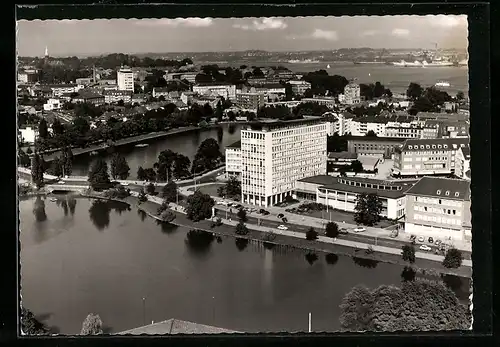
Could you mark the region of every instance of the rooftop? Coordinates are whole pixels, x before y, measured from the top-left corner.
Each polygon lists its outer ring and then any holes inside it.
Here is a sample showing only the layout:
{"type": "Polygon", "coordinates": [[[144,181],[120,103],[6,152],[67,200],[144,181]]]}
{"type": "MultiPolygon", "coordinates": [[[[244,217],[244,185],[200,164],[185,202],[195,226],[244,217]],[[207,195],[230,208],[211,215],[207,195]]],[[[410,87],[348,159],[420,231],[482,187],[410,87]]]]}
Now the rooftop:
{"type": "Polygon", "coordinates": [[[341,151],[343,152],[329,152],[328,155],[328,159],[355,159],[357,158],[357,154],[346,151],[341,151]]]}
{"type": "Polygon", "coordinates": [[[228,148],[232,148],[237,149],[241,148],[241,140],[239,140],[225,147],[228,148]]]}
{"type": "Polygon", "coordinates": [[[165,321],[160,322],[117,333],[120,335],[124,335],[128,334],[133,335],[140,335],[142,334],[153,335],[188,334],[210,334],[233,333],[237,333],[239,332],[226,329],[205,325],[195,323],[176,319],[170,319],[165,321]]]}
{"type": "Polygon", "coordinates": [[[271,131],[290,126],[297,125],[295,126],[301,125],[306,126],[326,122],[322,117],[311,117],[307,119],[298,119],[283,121],[285,120],[280,120],[264,121],[262,120],[258,121],[250,122],[244,125],[242,129],[251,130],[249,129],[258,131],[263,130],[271,131]]]}
{"type": "Polygon", "coordinates": [[[195,87],[204,86],[231,86],[234,84],[222,82],[207,82],[205,83],[199,83],[195,85],[195,87]]]}
{"type": "Polygon", "coordinates": [[[427,150],[432,149],[443,149],[443,150],[456,148],[457,149],[460,147],[467,147],[469,144],[469,138],[439,138],[437,139],[406,139],[401,150],[404,151],[415,151],[427,149],[427,150]]]}
{"type": "Polygon", "coordinates": [[[407,194],[413,195],[435,197],[440,197],[448,199],[470,201],[470,182],[466,180],[458,179],[442,178],[425,176],[418,181],[414,186],[407,191],[407,194]]]}
{"type": "Polygon", "coordinates": [[[405,139],[404,138],[390,137],[382,137],[362,136],[354,136],[350,135],[352,136],[347,136],[347,140],[350,141],[355,141],[360,142],[358,141],[369,142],[391,142],[404,143],[405,139]]]}
{"type": "Polygon", "coordinates": [[[468,160],[470,160],[470,147],[461,147],[461,150],[465,159],[468,160]]]}

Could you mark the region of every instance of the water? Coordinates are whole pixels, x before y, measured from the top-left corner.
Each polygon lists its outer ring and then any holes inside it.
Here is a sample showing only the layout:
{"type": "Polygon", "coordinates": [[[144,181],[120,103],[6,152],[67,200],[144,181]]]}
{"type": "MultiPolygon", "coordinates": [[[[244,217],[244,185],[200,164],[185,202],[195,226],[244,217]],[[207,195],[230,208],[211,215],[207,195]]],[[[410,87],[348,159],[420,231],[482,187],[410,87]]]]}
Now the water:
{"type": "MultiPolygon", "coordinates": [[[[130,167],[130,179],[137,179],[137,169],[141,166],[144,168],[152,167],[157,160],[160,152],[168,149],[186,156],[192,161],[200,144],[209,137],[217,140],[221,149],[222,154],[225,155],[225,147],[232,144],[240,139],[240,125],[236,124],[225,124],[218,128],[206,129],[175,134],[161,138],[148,141],[149,147],[135,147],[135,144],[118,147],[118,151],[124,155],[130,167]]],[[[97,157],[87,154],[75,157],[73,165],[73,175],[82,176],[87,176],[91,163],[97,157]]],[[[102,157],[108,162],[108,168],[110,165],[111,155],[105,152],[102,152],[98,155],[102,157]]]]}
{"type": "MultiPolygon", "coordinates": [[[[350,79],[357,79],[357,83],[374,83],[378,81],[393,92],[401,93],[405,93],[410,82],[420,83],[424,88],[432,86],[439,81],[446,81],[450,83],[450,87],[444,88],[450,95],[454,96],[458,91],[462,91],[466,96],[468,93],[468,67],[437,67],[415,68],[405,68],[382,64],[361,64],[330,62],[327,61],[318,63],[281,63],[269,61],[263,62],[233,62],[228,65],[234,67],[238,67],[244,64],[251,66],[283,66],[297,73],[305,73],[317,71],[322,69],[327,71],[329,75],[340,75],[350,79]],[[330,64],[330,70],[326,67],[330,64]]],[[[200,65],[208,64],[210,62],[201,62],[200,65]]],[[[219,66],[226,66],[226,63],[219,66]]]]}
{"type": "MultiPolygon", "coordinates": [[[[266,250],[258,244],[250,243],[242,252],[238,249],[233,238],[224,238],[221,243],[214,242],[205,250],[191,248],[185,243],[187,229],[175,227],[163,227],[148,217],[140,216],[134,208],[130,210],[123,204],[101,202],[97,204],[86,198],[62,197],[64,203],[32,198],[20,201],[20,223],[22,295],[23,305],[31,310],[55,332],[63,334],[79,334],[84,318],[91,312],[101,315],[107,333],[119,332],[147,324],[173,318],[191,321],[246,332],[271,331],[306,331],[308,326],[308,312],[312,313],[312,331],[336,331],[339,327],[339,305],[342,298],[354,285],[363,284],[373,287],[383,284],[398,284],[401,280],[401,266],[380,263],[374,268],[360,267],[351,258],[340,256],[334,265],[327,264],[323,255],[312,265],[305,261],[305,251],[280,248],[266,250]],[[144,309],[142,297],[146,298],[144,309]]],[[[468,281],[453,277],[452,282],[464,292],[461,296],[467,299],[468,281]]]]}

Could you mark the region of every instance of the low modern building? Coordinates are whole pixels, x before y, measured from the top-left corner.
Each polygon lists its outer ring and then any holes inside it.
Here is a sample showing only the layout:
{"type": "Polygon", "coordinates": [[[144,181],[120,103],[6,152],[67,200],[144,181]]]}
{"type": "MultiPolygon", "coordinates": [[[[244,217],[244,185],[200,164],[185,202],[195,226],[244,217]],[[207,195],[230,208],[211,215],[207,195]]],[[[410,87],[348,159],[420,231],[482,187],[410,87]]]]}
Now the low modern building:
{"type": "Polygon", "coordinates": [[[329,108],[334,108],[336,104],[335,98],[331,97],[315,97],[311,98],[302,98],[301,101],[303,103],[309,103],[307,102],[317,103],[317,104],[326,106],[329,108]]]}
{"type": "Polygon", "coordinates": [[[259,206],[272,206],[285,200],[294,191],[297,180],[310,176],[326,174],[327,156],[326,148],[327,144],[326,123],[320,118],[286,121],[269,121],[253,122],[242,126],[241,132],[242,202],[259,206]]]}
{"type": "Polygon", "coordinates": [[[346,151],[342,151],[344,152],[329,152],[328,155],[328,166],[336,171],[338,171],[334,169],[338,169],[351,165],[353,161],[357,160],[357,154],[346,151]]]}
{"type": "Polygon", "coordinates": [[[52,99],[48,99],[47,101],[43,106],[44,111],[51,111],[61,109],[62,105],[62,104],[60,99],[50,98],[52,99]]]}
{"type": "Polygon", "coordinates": [[[80,90],[77,95],[72,98],[72,101],[76,103],[87,103],[97,105],[103,105],[105,102],[105,96],[92,91],[82,90],[80,90]]]}
{"type": "Polygon", "coordinates": [[[289,83],[291,85],[292,89],[292,91],[296,94],[302,95],[307,90],[311,88],[311,83],[308,82],[303,80],[291,80],[286,83],[289,83]]]}
{"type": "Polygon", "coordinates": [[[240,140],[226,147],[225,153],[226,173],[228,175],[240,175],[242,170],[241,167],[242,163],[241,158],[241,140],[240,140]]]}
{"type": "Polygon", "coordinates": [[[226,83],[204,83],[202,84],[198,84],[193,87],[193,92],[203,95],[204,94],[209,93],[224,97],[225,99],[236,100],[236,86],[232,84],[226,83]]]}
{"type": "Polygon", "coordinates": [[[265,105],[265,96],[263,93],[253,92],[248,92],[244,93],[236,93],[236,105],[242,109],[247,110],[251,110],[255,112],[265,105]]]}
{"type": "Polygon", "coordinates": [[[460,148],[469,146],[469,138],[446,138],[444,139],[407,139],[401,147],[396,148],[394,155],[394,166],[392,170],[392,175],[397,177],[406,176],[447,175],[454,174],[455,170],[456,155],[460,148]]]}
{"type": "Polygon", "coordinates": [[[466,179],[470,180],[470,148],[468,147],[461,147],[459,151],[456,153],[455,160],[455,176],[462,179],[466,179]]]}
{"type": "Polygon", "coordinates": [[[375,156],[380,158],[384,158],[388,159],[392,157],[395,152],[396,148],[400,146],[404,143],[405,139],[400,138],[384,137],[356,136],[349,136],[347,140],[348,140],[348,151],[352,153],[359,155],[375,156]]]}
{"type": "Polygon", "coordinates": [[[105,103],[113,103],[117,102],[122,101],[125,103],[130,103],[132,98],[133,93],[129,91],[119,90],[104,90],[103,92],[105,100],[105,103]]]}
{"type": "Polygon", "coordinates": [[[465,240],[469,241],[472,239],[471,228],[471,223],[470,182],[466,180],[430,177],[424,177],[406,192],[406,205],[405,232],[417,236],[432,237],[443,241],[450,240],[465,240]]]}
{"type": "Polygon", "coordinates": [[[297,181],[294,193],[294,198],[314,201],[342,211],[355,212],[356,200],[358,195],[362,193],[374,193],[378,195],[382,203],[382,207],[381,216],[396,220],[402,218],[405,214],[405,192],[414,185],[417,181],[390,181],[356,177],[336,177],[325,175],[319,175],[301,179],[297,181]]]}
{"type": "Polygon", "coordinates": [[[155,87],[154,89],[153,87],[152,95],[154,98],[158,98],[161,96],[165,97],[163,98],[168,98],[169,94],[169,92],[167,88],[159,88],[155,87]]]}

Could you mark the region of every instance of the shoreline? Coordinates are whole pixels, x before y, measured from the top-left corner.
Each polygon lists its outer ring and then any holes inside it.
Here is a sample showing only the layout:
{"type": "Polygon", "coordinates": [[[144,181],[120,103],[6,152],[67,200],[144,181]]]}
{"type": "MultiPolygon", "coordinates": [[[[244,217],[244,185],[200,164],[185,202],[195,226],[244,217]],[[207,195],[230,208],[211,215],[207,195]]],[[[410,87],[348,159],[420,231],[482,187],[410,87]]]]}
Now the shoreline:
{"type": "MultiPolygon", "coordinates": [[[[170,129],[170,130],[132,136],[127,138],[121,139],[113,143],[112,147],[119,147],[132,144],[144,142],[174,135],[197,131],[210,130],[215,128],[219,128],[225,124],[242,124],[238,122],[222,122],[217,124],[210,124],[204,127],[194,127],[194,126],[170,129]]],[[[73,156],[77,156],[90,153],[95,151],[100,152],[109,148],[111,148],[104,143],[100,143],[84,148],[73,148],[73,156]]],[[[44,160],[48,162],[53,160],[61,154],[60,148],[47,153],[41,153],[45,156],[44,160]]]]}
{"type": "MultiPolygon", "coordinates": [[[[234,231],[234,226],[224,224],[224,218],[221,226],[212,228],[208,225],[213,221],[205,220],[187,225],[180,222],[177,217],[181,216],[184,214],[169,207],[169,210],[177,216],[170,224],[189,229],[196,229],[211,233],[215,236],[223,236],[230,237],[235,239],[239,238],[246,239],[250,241],[272,244],[279,247],[289,247],[306,251],[322,253],[325,255],[331,253],[344,256],[371,261],[375,263],[385,263],[395,265],[411,267],[418,274],[430,275],[438,277],[441,275],[451,275],[463,278],[471,278],[472,274],[463,273],[473,270],[454,271],[464,268],[454,269],[438,269],[432,266],[420,266],[416,264],[418,262],[423,263],[436,264],[435,260],[426,260],[425,262],[421,259],[413,264],[403,261],[401,257],[397,255],[378,252],[367,254],[365,249],[358,249],[347,246],[330,243],[326,243],[319,241],[311,241],[290,236],[274,234],[275,239],[268,241],[261,238],[268,233],[253,229],[248,224],[249,233],[246,235],[237,235],[234,231]],[[231,227],[231,231],[223,230],[231,227]]],[[[127,200],[90,194],[78,194],[79,196],[94,199],[106,200],[124,203],[141,211],[158,222],[164,223],[162,219],[151,210],[146,207],[148,203],[158,209],[160,205],[153,201],[149,200],[141,204],[137,204],[137,199],[132,196],[126,197],[127,200]],[[136,203],[134,204],[130,199],[134,199],[136,203]]]]}

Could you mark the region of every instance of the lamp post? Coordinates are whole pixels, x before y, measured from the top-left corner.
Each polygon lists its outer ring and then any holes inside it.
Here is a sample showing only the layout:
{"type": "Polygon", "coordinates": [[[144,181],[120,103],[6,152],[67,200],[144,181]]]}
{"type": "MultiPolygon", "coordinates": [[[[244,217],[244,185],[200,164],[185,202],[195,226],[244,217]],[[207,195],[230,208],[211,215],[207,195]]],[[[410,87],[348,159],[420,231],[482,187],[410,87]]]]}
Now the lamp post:
{"type": "Polygon", "coordinates": [[[215,296],[213,296],[212,299],[212,311],[213,315],[212,320],[215,325],[215,306],[214,299],[215,301],[215,296]]]}
{"type": "Polygon", "coordinates": [[[146,318],[145,303],[146,298],[144,297],[142,298],[143,310],[143,326],[147,325],[146,324],[145,321],[146,321],[145,316],[146,318]]]}

